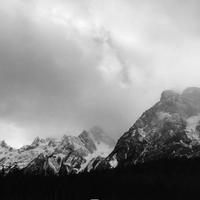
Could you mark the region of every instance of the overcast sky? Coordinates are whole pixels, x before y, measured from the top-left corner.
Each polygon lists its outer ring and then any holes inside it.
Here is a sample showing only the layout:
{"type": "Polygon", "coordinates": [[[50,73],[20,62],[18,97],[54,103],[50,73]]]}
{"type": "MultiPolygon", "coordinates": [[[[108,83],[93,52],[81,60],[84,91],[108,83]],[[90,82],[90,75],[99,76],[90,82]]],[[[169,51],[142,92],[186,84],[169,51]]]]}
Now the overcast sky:
{"type": "Polygon", "coordinates": [[[200,0],[195,0],[0,0],[0,140],[5,139],[8,144],[18,147],[32,141],[34,137],[60,136],[65,133],[77,135],[84,129],[88,129],[96,125],[100,126],[116,138],[123,134],[145,110],[159,100],[161,92],[166,89],[174,89],[181,90],[188,86],[200,86],[200,0]]]}

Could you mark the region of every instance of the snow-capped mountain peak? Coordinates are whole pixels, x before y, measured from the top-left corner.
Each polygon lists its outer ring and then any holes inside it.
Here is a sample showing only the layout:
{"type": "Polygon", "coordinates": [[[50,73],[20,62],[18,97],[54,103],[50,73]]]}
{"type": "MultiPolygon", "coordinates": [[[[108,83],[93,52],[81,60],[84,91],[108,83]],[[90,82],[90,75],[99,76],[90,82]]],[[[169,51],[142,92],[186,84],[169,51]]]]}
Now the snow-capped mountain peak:
{"type": "Polygon", "coordinates": [[[40,146],[38,145],[43,144],[47,141],[46,140],[39,137],[36,137],[32,143],[31,145],[34,146],[40,146]]]}
{"type": "Polygon", "coordinates": [[[15,168],[15,172],[17,170],[26,174],[28,173],[35,174],[41,174],[45,175],[50,174],[58,175],[60,173],[77,173],[84,168],[82,166],[86,166],[90,159],[100,155],[106,157],[112,150],[111,146],[108,145],[101,136],[102,140],[97,141],[93,135],[90,131],[83,131],[79,136],[75,136],[65,135],[60,139],[50,138],[44,139],[37,137],[34,140],[31,145],[26,145],[19,149],[11,149],[3,140],[0,144],[0,169],[5,169],[5,173],[7,174],[12,171],[11,169],[15,168]]]}
{"type": "Polygon", "coordinates": [[[101,167],[105,166],[110,168],[118,166],[124,166],[131,165],[152,160],[177,158],[183,158],[199,157],[200,155],[200,88],[188,88],[181,93],[169,90],[163,92],[161,95],[160,101],[151,108],[143,113],[139,119],[134,124],[118,141],[117,144],[111,154],[101,162],[101,167]]]}

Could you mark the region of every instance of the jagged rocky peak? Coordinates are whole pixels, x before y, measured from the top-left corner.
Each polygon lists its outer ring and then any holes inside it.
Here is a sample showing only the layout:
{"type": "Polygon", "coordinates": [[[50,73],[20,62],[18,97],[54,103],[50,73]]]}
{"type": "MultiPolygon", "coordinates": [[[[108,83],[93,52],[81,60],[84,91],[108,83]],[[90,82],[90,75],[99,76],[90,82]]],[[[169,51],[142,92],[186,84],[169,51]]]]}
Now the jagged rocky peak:
{"type": "Polygon", "coordinates": [[[200,113],[200,88],[194,87],[191,87],[187,88],[181,93],[171,90],[167,90],[162,93],[159,106],[157,106],[158,110],[161,110],[165,112],[172,113],[178,113],[183,117],[187,118],[192,116],[197,115],[200,113]]]}
{"type": "Polygon", "coordinates": [[[42,143],[45,143],[45,139],[39,138],[41,137],[36,137],[32,143],[31,145],[33,146],[37,146],[42,143]]]}
{"type": "Polygon", "coordinates": [[[190,87],[186,88],[182,93],[180,93],[174,90],[166,90],[162,92],[160,101],[164,102],[167,101],[174,101],[182,99],[183,100],[196,106],[200,106],[200,88],[196,87],[190,87]]]}
{"type": "Polygon", "coordinates": [[[91,134],[92,133],[88,133],[90,132],[84,130],[78,137],[79,137],[82,142],[83,142],[85,146],[90,152],[91,153],[92,153],[97,150],[97,148],[95,144],[95,142],[92,137],[91,134]]]}
{"type": "Polygon", "coordinates": [[[64,135],[61,140],[60,144],[58,145],[57,150],[63,151],[63,150],[68,152],[71,151],[75,151],[79,152],[82,156],[86,156],[90,153],[88,149],[87,149],[82,141],[81,141],[79,137],[74,136],[70,136],[64,135]]]}
{"type": "Polygon", "coordinates": [[[43,139],[39,137],[35,138],[31,145],[24,146],[19,149],[12,149],[12,152],[4,140],[0,144],[0,170],[5,169],[7,174],[16,169],[25,174],[46,175],[50,174],[57,175],[65,173],[69,174],[72,173],[78,173],[84,169],[87,165],[90,160],[98,156],[105,157],[114,149],[114,144],[111,149],[109,145],[112,145],[113,140],[107,136],[107,134],[100,128],[95,127],[90,131],[83,131],[79,136],[65,135],[61,138],[49,138],[43,139]]]}
{"type": "Polygon", "coordinates": [[[90,133],[88,131],[84,130],[85,131],[82,131],[80,135],[77,137],[84,137],[88,138],[91,137],[90,133]]]}
{"type": "Polygon", "coordinates": [[[48,143],[48,146],[53,147],[55,147],[59,141],[55,138],[51,137],[47,137],[49,138],[46,138],[46,142],[48,143]]]}
{"type": "Polygon", "coordinates": [[[148,110],[144,112],[141,116],[133,125],[118,141],[117,144],[112,152],[104,161],[104,165],[112,167],[114,162],[114,166],[120,165],[118,166],[130,165],[150,160],[154,160],[162,158],[171,158],[184,157],[188,158],[200,156],[200,136],[199,132],[200,120],[200,88],[187,88],[181,93],[183,94],[170,90],[164,91],[161,95],[160,101],[148,110]]]}
{"type": "Polygon", "coordinates": [[[160,101],[162,102],[169,101],[175,101],[179,99],[180,98],[180,94],[178,92],[171,90],[166,90],[162,92],[160,101]]]}
{"type": "Polygon", "coordinates": [[[61,144],[67,146],[74,148],[72,149],[77,149],[82,147],[83,144],[82,143],[79,139],[79,138],[75,136],[65,135],[64,135],[61,140],[61,144]]]}

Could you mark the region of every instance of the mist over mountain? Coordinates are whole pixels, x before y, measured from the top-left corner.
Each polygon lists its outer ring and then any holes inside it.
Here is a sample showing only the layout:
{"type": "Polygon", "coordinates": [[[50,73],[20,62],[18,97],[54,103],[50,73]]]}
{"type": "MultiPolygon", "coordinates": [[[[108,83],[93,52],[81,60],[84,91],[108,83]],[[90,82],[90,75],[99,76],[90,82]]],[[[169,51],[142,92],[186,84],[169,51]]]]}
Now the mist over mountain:
{"type": "Polygon", "coordinates": [[[181,93],[170,90],[163,91],[159,102],[143,113],[130,129],[120,137],[116,145],[114,140],[99,127],[94,127],[88,131],[84,131],[78,136],[70,136],[64,135],[61,139],[51,138],[43,139],[36,137],[32,144],[23,147],[19,149],[14,149],[10,147],[3,140],[0,144],[1,150],[0,165],[5,174],[10,174],[14,169],[23,172],[24,174],[49,175],[56,175],[96,171],[121,167],[133,166],[137,164],[160,160],[199,158],[200,154],[200,88],[195,87],[191,87],[186,89],[181,93]]]}
{"type": "Polygon", "coordinates": [[[138,120],[134,124],[118,141],[113,151],[104,161],[100,163],[100,167],[106,167],[111,168],[115,167],[130,166],[141,163],[163,159],[173,159],[184,158],[188,159],[195,158],[200,156],[200,133],[199,129],[200,125],[200,88],[191,87],[186,89],[181,93],[169,90],[163,92],[161,95],[160,101],[148,110],[144,112],[138,120]]]}
{"type": "Polygon", "coordinates": [[[199,36],[199,1],[193,0],[180,2],[179,0],[154,0],[150,1],[144,0],[139,1],[135,0],[87,0],[83,1],[79,0],[2,0],[0,14],[0,124],[1,140],[6,140],[8,144],[17,148],[30,143],[37,136],[44,138],[48,137],[61,136],[65,131],[76,136],[83,130],[88,130],[95,125],[100,126],[116,139],[139,117],[140,113],[147,109],[159,100],[160,93],[166,89],[176,89],[180,91],[189,86],[199,86],[199,53],[200,47],[199,36]]]}
{"type": "Polygon", "coordinates": [[[36,137],[32,144],[16,149],[8,146],[4,140],[0,144],[0,184],[3,189],[2,194],[7,198],[16,198],[20,196],[23,199],[31,196],[35,198],[39,196],[43,198],[51,198],[56,196],[59,200],[68,198],[75,199],[93,197],[110,199],[137,198],[159,198],[164,194],[167,199],[174,197],[183,199],[196,195],[199,180],[200,154],[200,88],[195,87],[190,87],[181,92],[182,93],[170,90],[163,91],[160,98],[160,101],[142,114],[129,130],[120,137],[117,143],[99,127],[95,127],[87,131],[81,132],[77,137],[64,135],[61,139],[51,138],[44,139],[36,137]],[[22,186],[31,192],[22,192],[16,181],[20,177],[22,186]],[[10,187],[15,192],[10,194],[8,191],[10,187]],[[50,186],[53,191],[48,191],[50,186]]]}
{"type": "Polygon", "coordinates": [[[131,199],[155,199],[155,195],[160,199],[173,199],[172,193],[176,192],[176,199],[182,199],[188,195],[190,200],[199,189],[200,169],[200,63],[199,55],[200,49],[200,1],[195,0],[11,0],[0,0],[0,199],[11,200],[35,200],[41,197],[42,200],[91,199],[104,200],[131,199]]]}
{"type": "Polygon", "coordinates": [[[0,141],[0,170],[3,176],[10,175],[17,172],[21,172],[25,175],[64,175],[70,174],[77,173],[84,171],[90,161],[98,156],[104,157],[108,156],[114,147],[116,141],[106,134],[101,127],[94,127],[88,131],[84,131],[77,136],[69,135],[65,135],[60,138],[48,138],[44,139],[37,136],[30,145],[26,145],[20,148],[16,149],[11,147],[7,145],[5,141],[0,141]]]}

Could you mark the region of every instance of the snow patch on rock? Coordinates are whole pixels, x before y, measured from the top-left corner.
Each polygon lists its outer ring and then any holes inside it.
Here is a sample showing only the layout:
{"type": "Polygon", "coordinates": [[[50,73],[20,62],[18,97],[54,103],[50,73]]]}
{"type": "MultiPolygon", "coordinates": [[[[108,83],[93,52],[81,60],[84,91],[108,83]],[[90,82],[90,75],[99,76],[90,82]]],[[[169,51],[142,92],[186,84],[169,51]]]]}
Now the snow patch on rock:
{"type": "Polygon", "coordinates": [[[166,112],[158,112],[157,115],[159,120],[163,120],[167,118],[170,118],[172,115],[170,113],[166,112]]]}
{"type": "Polygon", "coordinates": [[[200,126],[200,113],[199,115],[193,116],[189,118],[186,120],[187,124],[186,129],[186,133],[189,138],[192,139],[200,140],[200,138],[199,134],[196,129],[199,124],[200,126]]]}
{"type": "Polygon", "coordinates": [[[116,158],[116,155],[114,155],[110,161],[109,162],[109,163],[111,167],[112,168],[116,168],[118,164],[118,162],[116,158]]]}

